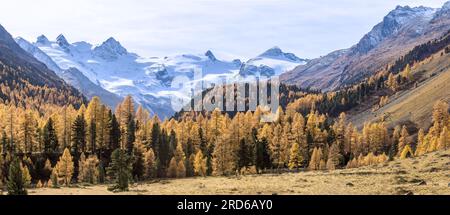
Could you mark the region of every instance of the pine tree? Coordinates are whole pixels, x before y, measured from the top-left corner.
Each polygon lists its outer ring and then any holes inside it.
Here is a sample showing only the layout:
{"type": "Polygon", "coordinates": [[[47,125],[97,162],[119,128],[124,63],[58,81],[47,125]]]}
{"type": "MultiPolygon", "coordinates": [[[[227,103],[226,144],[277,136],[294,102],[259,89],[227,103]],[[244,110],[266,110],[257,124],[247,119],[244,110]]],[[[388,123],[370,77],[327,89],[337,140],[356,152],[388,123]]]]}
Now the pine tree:
{"type": "Polygon", "coordinates": [[[136,143],[138,144],[134,144],[133,154],[132,157],[132,175],[136,180],[140,180],[143,178],[145,171],[144,151],[145,150],[143,145],[140,143],[136,143]]]}
{"type": "Polygon", "coordinates": [[[177,165],[176,176],[177,178],[181,178],[186,177],[186,173],[185,162],[182,160],[180,160],[177,165]]]}
{"type": "Polygon", "coordinates": [[[126,146],[125,144],[127,151],[128,155],[132,155],[134,143],[135,141],[135,130],[136,132],[135,122],[131,115],[131,114],[127,117],[130,119],[128,123],[127,122],[126,137],[126,146]]]}
{"type": "Polygon", "coordinates": [[[403,149],[400,155],[400,159],[404,159],[410,157],[414,156],[413,155],[413,152],[410,146],[408,145],[406,145],[403,149]]]}
{"type": "Polygon", "coordinates": [[[106,179],[106,174],[103,162],[100,159],[97,172],[98,170],[98,183],[102,184],[105,183],[106,179]]]}
{"type": "Polygon", "coordinates": [[[428,146],[428,141],[425,140],[425,134],[423,129],[420,129],[418,133],[417,147],[416,148],[415,155],[418,156],[425,154],[427,150],[428,146]]]}
{"type": "Polygon", "coordinates": [[[99,171],[98,167],[99,163],[99,162],[98,158],[94,155],[92,155],[87,158],[84,157],[83,153],[80,159],[80,167],[78,181],[87,183],[94,184],[98,183],[99,171]]]}
{"type": "Polygon", "coordinates": [[[156,177],[156,167],[157,169],[156,161],[156,157],[153,151],[150,147],[144,155],[144,176],[146,179],[150,179],[156,177]]]}
{"type": "Polygon", "coordinates": [[[290,170],[294,169],[298,169],[301,165],[303,161],[303,158],[300,152],[300,147],[298,143],[294,143],[291,148],[290,153],[290,157],[288,166],[290,170]]]}
{"type": "Polygon", "coordinates": [[[440,149],[445,149],[449,148],[450,144],[449,132],[446,126],[444,127],[443,128],[439,138],[439,144],[437,148],[440,149]]]}
{"type": "Polygon", "coordinates": [[[391,90],[395,92],[397,90],[398,86],[398,84],[395,76],[391,73],[389,73],[388,79],[386,84],[391,90]]]}
{"type": "Polygon", "coordinates": [[[235,162],[236,157],[235,155],[236,151],[234,150],[232,145],[228,140],[231,134],[227,131],[226,130],[226,134],[218,138],[216,143],[214,147],[213,158],[213,174],[216,175],[229,175],[233,173],[235,169],[236,165],[235,162]]]}
{"type": "Polygon", "coordinates": [[[37,122],[34,116],[34,113],[29,110],[26,110],[19,119],[18,123],[20,127],[19,134],[19,150],[26,153],[32,152],[33,148],[32,150],[33,145],[35,145],[36,141],[36,132],[37,122]]]}
{"type": "Polygon", "coordinates": [[[43,131],[43,135],[44,151],[47,153],[53,153],[58,152],[59,145],[58,144],[58,139],[56,133],[56,131],[54,127],[54,123],[51,117],[50,117],[44,127],[43,131]]]}
{"type": "Polygon", "coordinates": [[[63,179],[66,186],[70,184],[74,171],[74,162],[72,157],[68,149],[66,148],[63,153],[63,154],[59,159],[55,167],[55,170],[58,177],[63,179]]]}
{"type": "Polygon", "coordinates": [[[450,117],[448,112],[449,106],[445,101],[439,100],[434,104],[433,109],[432,116],[433,120],[432,135],[435,137],[439,137],[439,136],[442,131],[442,130],[447,124],[450,117]]]}
{"type": "Polygon", "coordinates": [[[8,195],[27,195],[27,192],[25,188],[25,182],[23,179],[23,175],[19,158],[15,157],[11,163],[9,167],[9,171],[7,183],[7,187],[8,195]]]}
{"type": "Polygon", "coordinates": [[[167,176],[170,178],[175,178],[177,175],[177,163],[175,157],[171,157],[173,158],[171,159],[167,170],[167,176]]]}
{"type": "Polygon", "coordinates": [[[58,174],[56,168],[54,168],[51,174],[50,178],[48,182],[48,187],[57,188],[58,188],[58,174]]]}
{"type": "Polygon", "coordinates": [[[271,164],[270,156],[269,152],[269,148],[267,139],[265,137],[261,140],[258,140],[256,144],[256,154],[255,152],[256,157],[255,160],[256,158],[255,164],[258,171],[259,172],[267,168],[270,168],[271,164]]]}
{"type": "Polygon", "coordinates": [[[403,125],[400,136],[398,143],[398,151],[401,152],[402,152],[404,148],[408,145],[409,145],[407,138],[408,138],[409,134],[405,125],[404,127],[403,125]]]}
{"type": "Polygon", "coordinates": [[[279,168],[281,168],[283,164],[283,161],[281,155],[282,151],[281,146],[281,138],[283,134],[282,132],[282,128],[280,124],[277,124],[275,128],[273,134],[272,140],[270,142],[270,146],[271,156],[274,167],[279,168]]]}
{"type": "Polygon", "coordinates": [[[109,112],[109,116],[111,117],[111,127],[109,131],[109,150],[112,151],[113,151],[119,148],[120,147],[121,133],[120,129],[120,125],[115,115],[112,114],[110,110],[109,112]]]}
{"type": "Polygon", "coordinates": [[[7,135],[4,129],[2,132],[1,142],[2,144],[2,149],[1,154],[4,155],[8,152],[6,151],[9,151],[7,146],[8,144],[8,140],[7,135]]]}
{"type": "Polygon", "coordinates": [[[411,73],[411,68],[409,64],[405,67],[405,68],[401,74],[402,78],[408,82],[409,82],[413,81],[413,77],[411,73]]]}
{"type": "Polygon", "coordinates": [[[46,159],[44,167],[42,170],[42,174],[40,175],[42,175],[44,180],[46,181],[50,178],[53,168],[51,163],[49,159],[46,159]]]}
{"type": "Polygon", "coordinates": [[[240,140],[239,148],[237,156],[238,160],[238,169],[240,169],[249,166],[251,161],[250,158],[250,154],[251,150],[249,149],[248,148],[244,138],[240,140]]]}
{"type": "Polygon", "coordinates": [[[31,186],[31,182],[32,178],[30,174],[29,167],[28,169],[27,165],[23,165],[22,162],[20,166],[22,172],[22,176],[24,184],[25,187],[28,188],[31,186]]]}
{"type": "Polygon", "coordinates": [[[191,177],[195,175],[194,164],[195,158],[195,154],[193,153],[188,157],[190,158],[185,160],[186,177],[191,177]]]}
{"type": "Polygon", "coordinates": [[[89,127],[87,135],[89,138],[89,147],[92,154],[96,153],[96,148],[97,132],[97,128],[96,123],[94,119],[91,119],[89,123],[89,127]]]}
{"type": "Polygon", "coordinates": [[[196,176],[201,176],[205,177],[206,175],[206,160],[203,155],[201,150],[200,150],[196,153],[194,161],[194,171],[196,176]]]}
{"type": "Polygon", "coordinates": [[[343,157],[340,153],[340,151],[339,146],[335,142],[330,148],[327,161],[326,166],[328,170],[332,170],[336,169],[336,165],[337,167],[341,162],[343,158],[343,157]]]}
{"type": "Polygon", "coordinates": [[[73,137],[72,135],[71,151],[73,158],[75,171],[73,173],[73,181],[77,181],[78,176],[79,164],[80,153],[82,153],[86,152],[86,122],[83,114],[77,116],[72,126],[72,131],[73,137]]]}
{"type": "MultiPolygon", "coordinates": [[[[309,165],[309,169],[312,170],[318,170],[322,169],[321,166],[322,166],[321,162],[323,161],[322,156],[322,150],[323,149],[315,147],[317,148],[314,148],[310,161],[309,165]]],[[[325,166],[324,164],[323,166],[325,166]]]]}
{"type": "Polygon", "coordinates": [[[129,178],[131,177],[131,173],[132,169],[130,159],[127,154],[126,151],[119,149],[115,149],[117,150],[114,150],[111,157],[111,161],[109,167],[107,168],[107,172],[113,180],[115,184],[115,185],[109,188],[107,188],[111,191],[127,191],[128,189],[129,178]]]}

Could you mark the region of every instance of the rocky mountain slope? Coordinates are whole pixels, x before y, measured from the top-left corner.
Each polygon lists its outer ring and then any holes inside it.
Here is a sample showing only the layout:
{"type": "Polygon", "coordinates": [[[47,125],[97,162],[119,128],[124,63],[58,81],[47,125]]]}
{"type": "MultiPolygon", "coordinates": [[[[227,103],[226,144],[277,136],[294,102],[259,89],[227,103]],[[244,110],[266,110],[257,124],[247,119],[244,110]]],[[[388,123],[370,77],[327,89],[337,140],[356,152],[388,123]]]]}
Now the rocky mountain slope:
{"type": "Polygon", "coordinates": [[[70,104],[77,106],[86,101],[82,94],[59,77],[43,63],[42,63],[20,47],[14,40],[10,34],[0,25],[0,74],[1,86],[0,97],[3,102],[11,102],[21,106],[38,108],[40,105],[49,104],[65,105],[70,104]]]}
{"type": "Polygon", "coordinates": [[[399,6],[392,11],[378,24],[355,45],[350,48],[333,52],[325,56],[312,60],[305,65],[301,65],[294,69],[281,75],[281,79],[284,83],[325,90],[332,90],[350,84],[378,71],[385,68],[388,64],[393,63],[398,57],[403,55],[417,45],[439,37],[449,30],[450,22],[450,2],[447,2],[443,7],[438,9],[423,7],[416,7],[412,8],[408,6],[403,7],[399,6]]]}

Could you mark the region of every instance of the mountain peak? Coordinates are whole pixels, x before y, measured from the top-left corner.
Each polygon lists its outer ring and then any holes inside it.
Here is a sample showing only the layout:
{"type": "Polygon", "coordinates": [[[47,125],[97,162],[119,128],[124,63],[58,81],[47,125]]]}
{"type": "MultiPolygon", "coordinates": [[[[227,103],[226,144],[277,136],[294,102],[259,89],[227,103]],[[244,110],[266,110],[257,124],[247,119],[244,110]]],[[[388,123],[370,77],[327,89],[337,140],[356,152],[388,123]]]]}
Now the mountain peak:
{"type": "Polygon", "coordinates": [[[284,54],[282,50],[277,46],[275,46],[267,50],[259,56],[274,57],[279,56],[283,54],[284,54]]]}
{"type": "Polygon", "coordinates": [[[44,35],[40,35],[39,37],[38,35],[36,42],[41,44],[45,44],[49,43],[49,42],[48,38],[44,35]]]}
{"type": "Polygon", "coordinates": [[[286,60],[294,62],[300,62],[305,60],[301,59],[294,54],[293,53],[289,53],[283,52],[281,48],[277,46],[275,46],[267,50],[263,53],[258,56],[261,57],[265,57],[269,58],[286,60]]]}
{"type": "Polygon", "coordinates": [[[121,46],[121,44],[113,37],[109,37],[103,44],[115,45],[116,46],[121,46]]]}
{"type": "Polygon", "coordinates": [[[124,55],[128,53],[127,51],[117,40],[112,37],[110,37],[100,45],[94,48],[94,53],[98,56],[106,60],[113,60],[118,58],[118,56],[124,55]]]}
{"type": "Polygon", "coordinates": [[[213,53],[211,53],[213,52],[209,50],[205,53],[205,57],[206,56],[212,61],[216,61],[217,60],[213,53]]]}
{"type": "Polygon", "coordinates": [[[60,34],[56,39],[57,44],[62,47],[66,47],[70,45],[67,40],[63,34],[60,34]]]}
{"type": "MultiPolygon", "coordinates": [[[[403,6],[397,6],[394,10],[390,11],[383,19],[380,23],[373,27],[373,29],[363,37],[353,50],[353,53],[365,54],[377,46],[383,41],[387,38],[392,36],[399,32],[403,27],[408,26],[417,26],[426,23],[432,19],[436,9],[421,6],[417,7],[403,6]]],[[[420,28],[417,28],[417,34],[421,33],[420,32],[420,28]]]]}

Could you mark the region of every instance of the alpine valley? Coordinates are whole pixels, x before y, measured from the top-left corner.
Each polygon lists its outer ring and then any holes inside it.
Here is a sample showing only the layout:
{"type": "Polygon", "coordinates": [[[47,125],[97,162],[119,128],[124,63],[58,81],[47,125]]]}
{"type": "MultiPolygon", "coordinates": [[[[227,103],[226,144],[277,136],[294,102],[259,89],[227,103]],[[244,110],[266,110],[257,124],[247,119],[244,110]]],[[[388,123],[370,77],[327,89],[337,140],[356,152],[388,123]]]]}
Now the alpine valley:
{"type": "MultiPolygon", "coordinates": [[[[397,6],[385,16],[355,44],[313,59],[306,59],[284,51],[275,44],[267,44],[267,50],[248,59],[221,59],[211,51],[152,57],[133,53],[112,36],[100,44],[92,44],[87,41],[72,42],[69,35],[60,35],[52,40],[42,35],[32,41],[10,33],[0,24],[0,195],[6,191],[9,195],[47,194],[176,194],[181,195],[204,194],[370,194],[375,195],[450,194],[450,0],[440,8],[397,6]],[[261,81],[237,86],[236,82],[256,80],[275,77],[282,83],[266,82],[271,88],[261,88],[261,81]],[[180,111],[179,107],[204,107],[213,103],[211,111],[180,111]],[[203,82],[201,93],[191,92],[190,85],[203,82]],[[194,93],[201,95],[203,100],[191,99],[194,93]],[[219,105],[236,109],[222,111],[219,105]],[[264,102],[277,105],[269,109],[264,102]],[[202,71],[202,76],[197,78],[197,71],[202,71]]],[[[215,210],[219,207],[210,201],[193,201],[183,197],[172,209],[206,211],[215,210]]],[[[238,200],[227,201],[227,208],[272,207],[272,201],[238,200]]],[[[126,6],[155,7],[143,1],[134,1],[126,6]]],[[[266,14],[274,17],[274,23],[287,22],[276,12],[266,14]]],[[[340,15],[353,13],[352,8],[344,12],[332,9],[340,15]]],[[[253,5],[270,1],[253,1],[249,8],[255,11],[253,5]]],[[[156,12],[151,15],[161,20],[167,18],[156,12]]],[[[208,11],[212,16],[222,19],[223,15],[208,11]]],[[[326,16],[321,21],[337,23],[326,16]]],[[[296,42],[297,35],[285,35],[296,42]]],[[[55,14],[42,14],[55,20],[55,14]]],[[[121,7],[112,1],[107,6],[121,7]]],[[[115,17],[105,18],[101,21],[109,21],[115,17]]],[[[332,10],[323,10],[325,16],[332,10]]],[[[297,1],[285,1],[297,5],[297,1]]],[[[224,2],[215,0],[214,5],[224,2]]],[[[238,31],[236,36],[245,36],[238,31]]]]}

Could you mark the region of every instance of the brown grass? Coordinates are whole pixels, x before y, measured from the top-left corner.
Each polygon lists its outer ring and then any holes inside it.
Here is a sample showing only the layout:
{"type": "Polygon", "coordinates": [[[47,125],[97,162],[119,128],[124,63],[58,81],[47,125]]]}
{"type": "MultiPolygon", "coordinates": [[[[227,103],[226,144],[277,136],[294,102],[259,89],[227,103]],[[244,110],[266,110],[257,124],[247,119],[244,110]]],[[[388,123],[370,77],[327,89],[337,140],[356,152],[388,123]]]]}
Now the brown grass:
{"type": "Polygon", "coordinates": [[[295,173],[252,175],[237,177],[215,177],[166,180],[131,185],[129,192],[115,193],[107,191],[107,185],[99,185],[75,188],[63,188],[55,189],[49,188],[33,189],[28,192],[33,195],[104,195],[117,194],[126,195],[179,194],[237,194],[281,194],[285,195],[296,194],[305,194],[309,195],[324,194],[368,194],[372,195],[385,194],[401,195],[406,194],[450,194],[450,150],[427,154],[420,157],[394,161],[374,166],[364,167],[356,169],[347,169],[331,171],[316,171],[295,173]]]}

